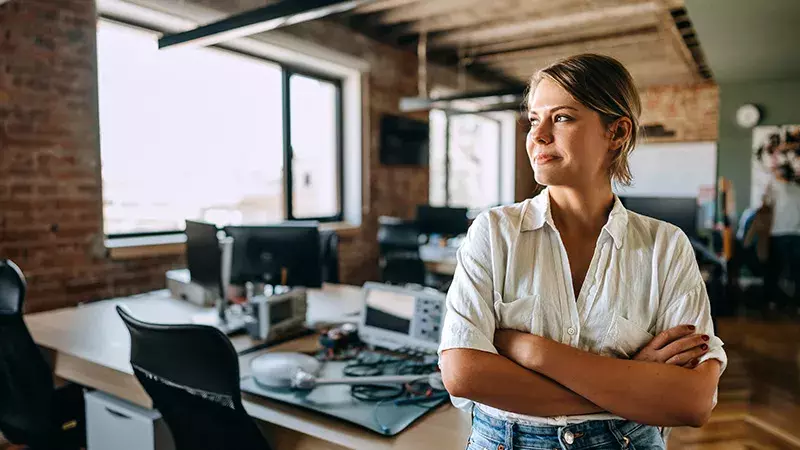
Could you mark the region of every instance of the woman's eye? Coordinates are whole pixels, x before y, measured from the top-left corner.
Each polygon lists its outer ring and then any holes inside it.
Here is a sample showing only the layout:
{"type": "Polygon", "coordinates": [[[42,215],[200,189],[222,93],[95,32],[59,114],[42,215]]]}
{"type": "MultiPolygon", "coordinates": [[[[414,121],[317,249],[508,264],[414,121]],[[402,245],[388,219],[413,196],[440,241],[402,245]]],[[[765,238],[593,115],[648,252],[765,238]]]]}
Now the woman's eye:
{"type": "Polygon", "coordinates": [[[555,121],[558,122],[566,122],[571,120],[572,119],[568,116],[562,115],[557,115],[555,121]]]}
{"type": "Polygon", "coordinates": [[[529,121],[531,126],[535,126],[539,124],[539,119],[537,118],[531,118],[529,121]]]}

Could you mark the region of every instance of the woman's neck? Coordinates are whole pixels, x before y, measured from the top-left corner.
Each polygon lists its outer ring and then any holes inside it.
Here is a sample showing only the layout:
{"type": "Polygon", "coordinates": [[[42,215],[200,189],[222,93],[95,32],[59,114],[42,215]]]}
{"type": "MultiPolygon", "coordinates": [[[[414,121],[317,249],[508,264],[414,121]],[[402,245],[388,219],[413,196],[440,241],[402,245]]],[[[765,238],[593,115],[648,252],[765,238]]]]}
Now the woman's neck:
{"type": "Polygon", "coordinates": [[[551,212],[557,228],[562,233],[588,233],[597,234],[607,222],[609,214],[613,206],[614,196],[610,184],[599,187],[579,188],[559,186],[548,187],[550,198],[551,212]]]}

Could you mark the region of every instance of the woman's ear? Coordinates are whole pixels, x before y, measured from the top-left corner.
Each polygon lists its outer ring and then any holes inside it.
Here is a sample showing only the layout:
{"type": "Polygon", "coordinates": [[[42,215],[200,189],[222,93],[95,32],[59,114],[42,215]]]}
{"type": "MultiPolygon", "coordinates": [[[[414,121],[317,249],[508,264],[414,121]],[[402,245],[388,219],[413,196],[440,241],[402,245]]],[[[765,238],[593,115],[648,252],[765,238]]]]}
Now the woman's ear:
{"type": "Polygon", "coordinates": [[[619,150],[630,139],[632,131],[632,121],[627,117],[621,117],[611,124],[610,129],[611,135],[610,150],[619,150]]]}

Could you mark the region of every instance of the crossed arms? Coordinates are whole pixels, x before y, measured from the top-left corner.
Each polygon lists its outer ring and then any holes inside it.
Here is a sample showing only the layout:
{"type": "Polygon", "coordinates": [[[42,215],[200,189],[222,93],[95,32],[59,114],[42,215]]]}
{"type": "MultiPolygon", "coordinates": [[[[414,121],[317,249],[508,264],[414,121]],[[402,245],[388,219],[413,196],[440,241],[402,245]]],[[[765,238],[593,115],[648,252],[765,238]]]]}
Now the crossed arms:
{"type": "Polygon", "coordinates": [[[714,398],[720,371],[720,363],[712,359],[698,365],[696,359],[708,351],[707,336],[694,334],[694,326],[682,325],[667,330],[658,335],[631,360],[619,359],[597,355],[532,334],[508,330],[497,330],[493,342],[499,354],[479,350],[455,348],[443,352],[441,358],[443,378],[448,391],[454,396],[466,398],[507,411],[543,417],[608,412],[637,422],[660,426],[701,426],[706,423],[714,406],[714,398]]]}

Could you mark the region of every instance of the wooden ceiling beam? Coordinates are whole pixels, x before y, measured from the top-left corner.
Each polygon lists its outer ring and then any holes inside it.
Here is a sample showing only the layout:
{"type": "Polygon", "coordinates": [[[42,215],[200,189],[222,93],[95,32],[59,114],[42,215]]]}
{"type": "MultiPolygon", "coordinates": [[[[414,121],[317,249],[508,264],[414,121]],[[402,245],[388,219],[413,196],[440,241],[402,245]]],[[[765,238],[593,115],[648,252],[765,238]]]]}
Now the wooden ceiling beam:
{"type": "Polygon", "coordinates": [[[416,3],[422,3],[424,0],[381,0],[355,8],[352,12],[354,14],[366,14],[375,13],[416,3]]]}
{"type": "Polygon", "coordinates": [[[479,8],[458,8],[445,15],[429,17],[423,21],[415,21],[402,25],[397,25],[394,33],[400,36],[416,35],[423,31],[433,32],[450,31],[484,25],[490,20],[497,23],[506,23],[518,20],[520,16],[531,17],[542,17],[586,9],[584,0],[564,0],[558,3],[545,0],[531,0],[520,2],[516,0],[493,0],[489,2],[484,1],[479,8]]]}
{"type": "MultiPolygon", "coordinates": [[[[657,45],[635,46],[631,45],[613,49],[601,50],[596,51],[597,53],[610,56],[618,60],[625,65],[638,64],[644,61],[661,60],[665,66],[680,66],[684,71],[687,68],[674,58],[670,58],[663,46],[657,45]]],[[[574,51],[566,53],[552,53],[532,55],[524,57],[513,59],[498,60],[490,62],[480,62],[493,69],[502,70],[513,68],[532,68],[534,71],[551,64],[565,57],[576,54],[582,53],[582,51],[574,51]]]]}
{"type": "Polygon", "coordinates": [[[507,42],[494,43],[465,48],[466,52],[473,57],[538,48],[547,46],[574,43],[631,33],[643,32],[648,30],[657,31],[654,20],[649,19],[633,23],[629,20],[623,25],[612,23],[604,23],[589,27],[583,27],[578,30],[570,30],[546,35],[507,42]]]}
{"type": "Polygon", "coordinates": [[[666,6],[670,9],[674,9],[683,8],[685,7],[685,1],[683,0],[665,0],[665,2],[666,6]]]}
{"type": "Polygon", "coordinates": [[[544,18],[530,18],[520,21],[513,22],[503,21],[480,27],[444,33],[432,36],[429,42],[432,48],[439,48],[457,45],[461,43],[495,42],[512,39],[520,36],[543,35],[561,31],[565,29],[589,26],[604,22],[618,23],[632,16],[641,15],[653,15],[659,12],[661,8],[659,4],[652,2],[638,3],[599,10],[586,10],[574,13],[544,18]]]}
{"type": "Polygon", "coordinates": [[[536,58],[545,55],[553,56],[574,54],[590,52],[603,52],[617,47],[638,46],[661,43],[661,37],[658,33],[656,28],[648,27],[648,28],[631,32],[619,33],[615,35],[599,38],[586,38],[571,42],[539,46],[527,49],[483,55],[475,58],[474,61],[486,63],[514,59],[536,58]]]}
{"type": "MultiPolygon", "coordinates": [[[[636,60],[631,60],[621,61],[634,77],[638,79],[644,79],[660,77],[663,75],[679,75],[690,78],[692,74],[682,65],[674,63],[676,61],[665,60],[656,56],[651,58],[640,58],[636,60]]],[[[500,72],[512,77],[527,80],[537,71],[549,65],[552,61],[546,60],[531,60],[531,61],[512,63],[498,64],[487,66],[494,70],[500,72]]]]}
{"type": "MultiPolygon", "coordinates": [[[[678,29],[675,21],[670,13],[667,9],[662,9],[657,15],[659,22],[661,34],[665,42],[694,75],[694,82],[700,82],[704,79],[699,70],[694,57],[685,42],[681,33],[678,29]]],[[[669,7],[669,0],[660,0],[665,8],[669,7]]]]}
{"type": "MultiPolygon", "coordinates": [[[[661,67],[653,66],[650,66],[640,69],[636,67],[628,67],[636,85],[641,88],[654,85],[675,84],[693,84],[692,75],[684,71],[661,67]]],[[[508,70],[502,73],[511,78],[517,79],[521,82],[528,82],[535,71],[508,70]]]]}
{"type": "Polygon", "coordinates": [[[405,22],[419,22],[420,30],[427,30],[426,23],[432,18],[436,16],[441,16],[445,20],[450,17],[458,10],[469,8],[481,3],[485,4],[487,0],[434,0],[416,4],[407,5],[387,10],[376,16],[374,19],[374,25],[392,25],[405,22]]]}

